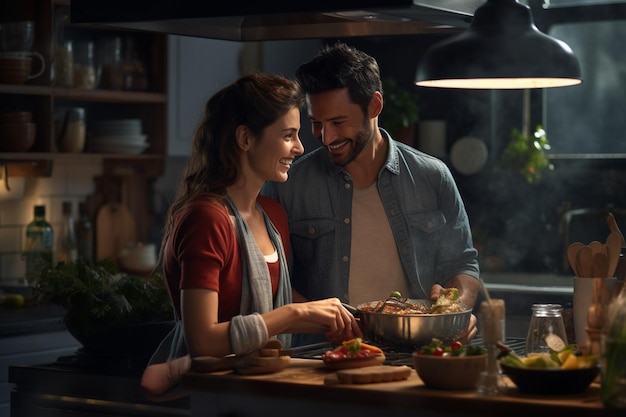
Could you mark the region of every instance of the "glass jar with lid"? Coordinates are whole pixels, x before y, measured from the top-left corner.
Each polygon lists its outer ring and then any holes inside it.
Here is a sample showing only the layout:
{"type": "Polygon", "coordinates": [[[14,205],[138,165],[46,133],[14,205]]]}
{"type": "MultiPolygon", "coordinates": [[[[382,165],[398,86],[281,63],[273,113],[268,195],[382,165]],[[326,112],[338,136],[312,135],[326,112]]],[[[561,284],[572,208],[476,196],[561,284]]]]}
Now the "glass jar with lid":
{"type": "Polygon", "coordinates": [[[532,307],[532,313],[530,321],[526,343],[526,354],[529,355],[534,353],[538,353],[563,350],[568,343],[564,322],[562,314],[563,309],[560,304],[534,304],[532,307]]]}
{"type": "Polygon", "coordinates": [[[74,60],[73,65],[73,81],[74,87],[81,89],[95,89],[97,84],[96,75],[96,70],[94,58],[94,43],[91,41],[74,42],[74,47],[73,56],[74,60]]]}

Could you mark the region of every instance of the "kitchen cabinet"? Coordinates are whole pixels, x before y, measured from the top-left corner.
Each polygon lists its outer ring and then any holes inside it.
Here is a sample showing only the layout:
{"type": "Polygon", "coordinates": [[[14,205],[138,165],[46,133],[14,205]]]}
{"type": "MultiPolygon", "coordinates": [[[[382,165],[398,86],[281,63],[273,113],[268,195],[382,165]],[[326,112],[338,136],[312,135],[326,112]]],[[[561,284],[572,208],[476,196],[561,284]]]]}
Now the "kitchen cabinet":
{"type": "MultiPolygon", "coordinates": [[[[243,74],[258,71],[281,74],[293,79],[297,67],[314,56],[321,44],[319,40],[302,40],[251,42],[239,42],[171,35],[168,40],[169,61],[168,76],[168,156],[188,156],[191,151],[193,131],[199,121],[206,100],[220,89],[233,82],[243,74]]],[[[302,113],[302,129],[306,134],[300,133],[307,151],[315,149],[320,143],[308,134],[309,122],[305,112],[302,113]]]]}
{"type": "Polygon", "coordinates": [[[84,152],[103,160],[109,172],[115,172],[115,166],[138,165],[141,172],[146,176],[157,176],[161,174],[167,149],[167,35],[135,31],[114,30],[93,25],[77,25],[66,19],[70,11],[70,0],[26,0],[18,2],[10,0],[0,0],[0,15],[2,21],[15,21],[32,20],[35,24],[35,37],[33,50],[41,54],[45,62],[45,69],[42,75],[32,79],[23,84],[0,84],[0,112],[31,111],[36,125],[36,136],[34,146],[26,153],[0,153],[0,159],[8,164],[10,176],[49,176],[54,161],[61,157],[80,157],[81,154],[62,154],[56,147],[55,115],[62,109],[76,107],[85,108],[87,139],[84,152]],[[95,152],[91,150],[90,134],[96,122],[116,119],[139,119],[150,146],[139,155],[120,152],[95,152]],[[60,39],[71,40],[75,52],[79,46],[91,43],[94,49],[94,67],[97,83],[86,88],[83,84],[62,85],[59,49],[60,39]],[[113,41],[120,42],[127,53],[121,56],[121,84],[107,83],[107,66],[101,53],[103,46],[113,41]]]}
{"type": "Polygon", "coordinates": [[[193,131],[201,115],[203,107],[207,99],[221,88],[234,81],[240,76],[239,61],[239,56],[243,47],[241,43],[236,42],[181,36],[170,36],[168,40],[168,47],[171,58],[168,65],[168,88],[170,92],[168,108],[168,156],[188,156],[191,151],[193,131]]]}

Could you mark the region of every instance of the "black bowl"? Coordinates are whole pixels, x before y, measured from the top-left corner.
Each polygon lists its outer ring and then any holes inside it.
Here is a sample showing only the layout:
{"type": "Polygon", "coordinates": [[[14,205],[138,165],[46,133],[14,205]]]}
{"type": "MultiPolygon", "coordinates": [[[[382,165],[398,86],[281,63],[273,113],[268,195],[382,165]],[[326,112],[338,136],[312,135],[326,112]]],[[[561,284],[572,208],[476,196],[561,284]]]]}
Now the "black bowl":
{"type": "Polygon", "coordinates": [[[589,368],[571,369],[573,370],[525,368],[513,367],[500,363],[501,371],[508,376],[515,384],[520,391],[526,393],[550,395],[573,394],[585,391],[599,374],[600,370],[599,366],[589,368]]]}

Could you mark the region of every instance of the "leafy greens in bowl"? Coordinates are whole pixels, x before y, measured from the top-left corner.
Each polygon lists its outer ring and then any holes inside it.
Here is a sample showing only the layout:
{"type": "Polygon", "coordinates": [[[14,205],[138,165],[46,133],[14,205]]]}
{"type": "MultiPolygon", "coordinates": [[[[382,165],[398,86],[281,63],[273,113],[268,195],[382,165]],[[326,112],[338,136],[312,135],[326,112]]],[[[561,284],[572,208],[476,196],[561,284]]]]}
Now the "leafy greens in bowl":
{"type": "Polygon", "coordinates": [[[172,326],[173,314],[171,304],[165,284],[159,275],[154,274],[147,278],[119,274],[112,260],[106,259],[92,264],[81,261],[44,265],[34,287],[33,295],[40,300],[61,306],[67,311],[64,320],[69,331],[83,346],[101,350],[124,350],[125,348],[113,344],[128,346],[133,343],[127,336],[121,340],[113,340],[122,328],[127,335],[134,335],[145,340],[146,335],[137,329],[144,329],[156,334],[152,337],[159,342],[172,326]]]}

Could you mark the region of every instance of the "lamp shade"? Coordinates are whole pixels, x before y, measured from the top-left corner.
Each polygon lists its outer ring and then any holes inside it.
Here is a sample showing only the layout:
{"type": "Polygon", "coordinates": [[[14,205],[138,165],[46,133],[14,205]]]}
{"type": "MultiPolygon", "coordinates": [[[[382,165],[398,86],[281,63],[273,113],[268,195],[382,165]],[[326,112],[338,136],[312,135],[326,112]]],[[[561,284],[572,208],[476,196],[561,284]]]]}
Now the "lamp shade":
{"type": "Polygon", "coordinates": [[[417,86],[474,89],[521,89],[571,86],[582,82],[579,63],[571,48],[565,43],[540,32],[534,24],[530,8],[514,0],[488,0],[476,10],[471,26],[467,31],[440,42],[428,49],[418,65],[416,76],[417,86]]]}

